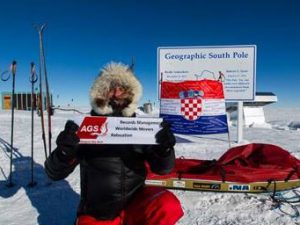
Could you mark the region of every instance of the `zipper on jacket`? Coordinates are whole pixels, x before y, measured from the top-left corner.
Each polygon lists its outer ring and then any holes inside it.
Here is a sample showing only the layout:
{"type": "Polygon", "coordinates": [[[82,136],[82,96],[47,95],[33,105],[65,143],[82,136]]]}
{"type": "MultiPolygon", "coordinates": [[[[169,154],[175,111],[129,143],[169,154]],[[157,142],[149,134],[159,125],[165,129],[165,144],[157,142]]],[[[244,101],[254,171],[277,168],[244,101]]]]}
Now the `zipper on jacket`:
{"type": "MultiPolygon", "coordinates": [[[[125,208],[125,204],[126,188],[126,183],[125,168],[124,163],[122,163],[121,168],[121,196],[122,206],[122,210],[126,209],[125,208]]],[[[123,225],[125,221],[123,221],[124,219],[124,217],[120,215],[121,219],[120,225],[123,225]]]]}

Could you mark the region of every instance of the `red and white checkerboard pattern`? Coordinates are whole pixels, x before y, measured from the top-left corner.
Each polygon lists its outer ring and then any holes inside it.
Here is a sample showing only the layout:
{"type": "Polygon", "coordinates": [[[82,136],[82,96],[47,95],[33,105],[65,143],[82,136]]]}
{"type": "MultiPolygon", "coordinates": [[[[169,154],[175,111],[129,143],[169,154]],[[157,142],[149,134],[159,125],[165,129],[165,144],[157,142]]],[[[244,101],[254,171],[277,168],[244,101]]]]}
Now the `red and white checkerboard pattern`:
{"type": "Polygon", "coordinates": [[[202,106],[202,100],[199,98],[184,98],[186,99],[181,99],[181,112],[185,119],[192,121],[197,119],[201,116],[202,106]]]}

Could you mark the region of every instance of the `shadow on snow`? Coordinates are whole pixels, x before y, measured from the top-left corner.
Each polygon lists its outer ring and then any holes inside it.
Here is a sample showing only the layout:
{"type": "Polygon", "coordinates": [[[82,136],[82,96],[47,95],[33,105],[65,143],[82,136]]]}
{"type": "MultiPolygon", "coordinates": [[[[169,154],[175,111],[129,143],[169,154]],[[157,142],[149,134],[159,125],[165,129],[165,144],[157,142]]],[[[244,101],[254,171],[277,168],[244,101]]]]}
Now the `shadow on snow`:
{"type": "MultiPolygon", "coordinates": [[[[9,198],[15,195],[20,189],[24,189],[26,194],[32,205],[38,212],[37,224],[42,225],[68,225],[74,224],[77,206],[79,202],[79,194],[75,192],[67,181],[63,180],[50,183],[45,173],[42,165],[34,162],[34,180],[38,184],[34,187],[29,187],[28,185],[31,181],[31,157],[25,156],[19,153],[17,149],[14,149],[13,154],[13,162],[14,169],[12,173],[12,178],[14,185],[13,187],[7,187],[8,179],[1,166],[0,168],[2,175],[7,180],[0,180],[0,197],[5,198],[9,198]]],[[[4,140],[0,138],[0,149],[7,155],[7,163],[9,166],[10,145],[4,140]]],[[[15,210],[14,206],[11,204],[11,210],[15,210]]],[[[26,213],[26,208],[24,211],[18,213],[26,213]]],[[[5,213],[9,213],[9,208],[5,213]]],[[[34,221],[28,222],[34,224],[34,221]]],[[[26,221],[22,221],[27,225],[26,221]]]]}

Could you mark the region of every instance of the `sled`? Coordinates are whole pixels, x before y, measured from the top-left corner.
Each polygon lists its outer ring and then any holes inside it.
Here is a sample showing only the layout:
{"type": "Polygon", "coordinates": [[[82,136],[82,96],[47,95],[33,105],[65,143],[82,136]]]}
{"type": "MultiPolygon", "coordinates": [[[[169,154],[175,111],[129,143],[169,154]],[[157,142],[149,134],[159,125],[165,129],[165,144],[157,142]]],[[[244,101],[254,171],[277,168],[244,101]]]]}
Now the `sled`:
{"type": "Polygon", "coordinates": [[[229,149],[226,153],[217,160],[202,160],[178,158],[175,163],[175,167],[168,175],[159,175],[152,173],[148,164],[148,173],[146,181],[146,185],[151,186],[160,186],[172,189],[179,189],[201,191],[252,193],[270,192],[274,192],[293,189],[300,187],[300,161],[285,150],[277,146],[268,144],[247,144],[249,145],[240,146],[229,149]]]}

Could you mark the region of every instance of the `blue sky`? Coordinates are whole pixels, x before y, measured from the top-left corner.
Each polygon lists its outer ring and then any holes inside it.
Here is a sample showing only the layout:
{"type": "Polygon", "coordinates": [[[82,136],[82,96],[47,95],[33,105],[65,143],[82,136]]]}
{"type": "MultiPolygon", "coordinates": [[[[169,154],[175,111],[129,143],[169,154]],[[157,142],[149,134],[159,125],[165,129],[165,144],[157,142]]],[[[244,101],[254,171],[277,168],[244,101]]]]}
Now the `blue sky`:
{"type": "MultiPolygon", "coordinates": [[[[0,26],[1,30],[0,43],[0,72],[8,68],[10,63],[14,58],[18,63],[18,70],[16,84],[16,91],[30,91],[29,74],[29,65],[32,60],[38,64],[38,36],[32,25],[46,22],[48,26],[44,34],[45,53],[50,85],[56,105],[71,103],[72,98],[76,105],[89,105],[88,91],[100,68],[110,61],[121,61],[128,64],[134,56],[136,64],[135,70],[144,87],[144,97],[141,102],[157,99],[156,87],[157,83],[157,48],[165,46],[187,46],[246,45],[253,44],[257,45],[257,91],[272,91],[278,96],[279,102],[275,105],[285,107],[300,106],[298,87],[300,83],[300,12],[300,1],[292,0],[253,0],[237,1],[229,0],[225,1],[219,0],[204,1],[200,0],[171,1],[155,0],[150,1],[118,0],[105,1],[87,0],[68,1],[64,0],[13,0],[9,1],[0,0],[0,26]]],[[[12,83],[0,81],[0,91],[9,91],[12,83]]]]}

